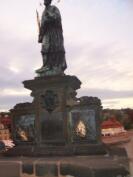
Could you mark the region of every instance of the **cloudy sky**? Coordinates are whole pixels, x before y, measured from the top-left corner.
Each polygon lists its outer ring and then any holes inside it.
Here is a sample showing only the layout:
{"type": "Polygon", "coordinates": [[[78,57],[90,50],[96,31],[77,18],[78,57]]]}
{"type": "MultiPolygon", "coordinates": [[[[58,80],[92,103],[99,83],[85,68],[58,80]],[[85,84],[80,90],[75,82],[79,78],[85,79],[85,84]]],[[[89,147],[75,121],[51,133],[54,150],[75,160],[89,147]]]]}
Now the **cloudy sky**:
{"type": "MultiPolygon", "coordinates": [[[[122,108],[129,107],[133,108],[133,0],[127,0],[63,0],[59,3],[53,0],[53,4],[57,5],[61,11],[65,42],[67,64],[68,66],[65,74],[76,75],[82,82],[82,86],[78,93],[78,97],[85,95],[92,96],[98,96],[102,101],[104,108],[108,107],[113,108],[122,108]]],[[[37,9],[41,15],[42,7],[38,4],[44,0],[0,0],[0,80],[0,111],[10,109],[17,103],[31,101],[30,92],[23,87],[22,81],[35,78],[35,69],[39,68],[42,64],[42,61],[40,51],[41,46],[37,42],[38,33],[35,10],[37,9]]]]}

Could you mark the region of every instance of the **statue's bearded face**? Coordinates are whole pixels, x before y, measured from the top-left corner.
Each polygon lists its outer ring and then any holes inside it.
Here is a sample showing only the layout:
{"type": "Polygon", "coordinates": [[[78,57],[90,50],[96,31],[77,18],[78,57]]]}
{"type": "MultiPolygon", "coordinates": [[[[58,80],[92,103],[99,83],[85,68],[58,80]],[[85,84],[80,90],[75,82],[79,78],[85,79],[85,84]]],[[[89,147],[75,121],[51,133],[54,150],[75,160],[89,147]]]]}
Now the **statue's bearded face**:
{"type": "Polygon", "coordinates": [[[44,0],[44,4],[47,6],[50,5],[52,0],[44,0]]]}

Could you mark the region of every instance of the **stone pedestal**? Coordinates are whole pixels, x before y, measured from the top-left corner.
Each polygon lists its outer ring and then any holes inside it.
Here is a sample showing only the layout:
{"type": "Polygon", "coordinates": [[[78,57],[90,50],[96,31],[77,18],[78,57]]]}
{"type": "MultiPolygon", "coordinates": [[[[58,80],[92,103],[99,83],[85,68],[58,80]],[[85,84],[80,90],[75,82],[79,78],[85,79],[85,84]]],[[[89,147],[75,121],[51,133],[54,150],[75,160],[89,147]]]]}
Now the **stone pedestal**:
{"type": "Polygon", "coordinates": [[[64,75],[62,76],[51,76],[39,77],[32,80],[28,80],[23,82],[25,88],[31,90],[31,95],[33,98],[33,102],[30,104],[19,104],[15,106],[12,110],[13,122],[13,139],[18,146],[11,150],[6,153],[11,156],[15,155],[38,156],[45,156],[82,155],[106,154],[107,152],[105,146],[102,144],[101,139],[100,118],[101,114],[101,102],[98,98],[94,97],[86,97],[76,98],[76,90],[80,88],[81,83],[77,77],[73,76],[64,75]]]}
{"type": "Polygon", "coordinates": [[[67,143],[68,139],[67,120],[68,108],[72,106],[77,104],[76,95],[76,90],[80,88],[80,86],[81,82],[74,76],[47,76],[49,77],[37,78],[33,80],[24,81],[24,87],[31,90],[32,91],[31,95],[34,97],[33,106],[34,104],[35,118],[35,124],[36,136],[35,134],[36,139],[35,141],[38,146],[45,145],[62,145],[67,143]]]}

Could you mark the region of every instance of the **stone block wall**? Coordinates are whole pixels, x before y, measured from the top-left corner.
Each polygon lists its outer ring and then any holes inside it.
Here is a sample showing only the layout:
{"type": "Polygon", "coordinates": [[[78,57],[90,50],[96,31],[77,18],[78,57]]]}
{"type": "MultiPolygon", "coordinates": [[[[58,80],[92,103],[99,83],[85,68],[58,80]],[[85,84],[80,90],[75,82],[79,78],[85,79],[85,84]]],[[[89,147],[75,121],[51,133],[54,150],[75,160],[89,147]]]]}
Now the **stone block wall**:
{"type": "Polygon", "coordinates": [[[60,177],[70,175],[70,176],[79,177],[129,177],[128,168],[128,166],[125,166],[124,161],[127,160],[125,156],[124,158],[123,156],[123,163],[121,159],[121,164],[119,158],[120,157],[115,158],[112,156],[113,157],[99,156],[76,156],[72,157],[66,157],[36,158],[19,157],[14,158],[10,158],[2,157],[0,161],[0,177],[60,177]]]}

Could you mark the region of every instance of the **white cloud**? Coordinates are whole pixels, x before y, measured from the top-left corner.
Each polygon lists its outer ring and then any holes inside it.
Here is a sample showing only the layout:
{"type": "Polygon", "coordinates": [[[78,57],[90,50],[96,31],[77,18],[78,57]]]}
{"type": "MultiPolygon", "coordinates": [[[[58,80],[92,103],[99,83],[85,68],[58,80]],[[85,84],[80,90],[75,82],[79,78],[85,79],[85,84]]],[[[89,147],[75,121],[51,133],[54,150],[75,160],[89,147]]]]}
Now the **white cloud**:
{"type": "Polygon", "coordinates": [[[7,96],[28,96],[26,95],[30,94],[30,91],[29,91],[25,89],[14,89],[9,88],[1,90],[0,91],[0,96],[6,95],[7,96]]]}
{"type": "Polygon", "coordinates": [[[125,98],[115,99],[111,99],[103,100],[103,104],[104,108],[108,108],[117,109],[115,108],[119,109],[128,108],[133,108],[133,97],[129,98],[125,98]]]}

